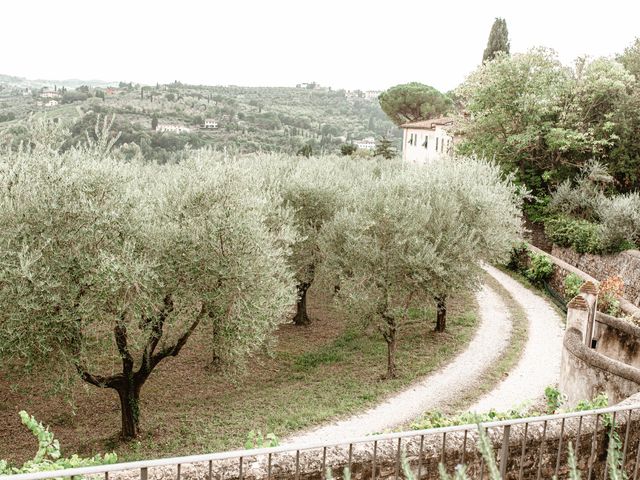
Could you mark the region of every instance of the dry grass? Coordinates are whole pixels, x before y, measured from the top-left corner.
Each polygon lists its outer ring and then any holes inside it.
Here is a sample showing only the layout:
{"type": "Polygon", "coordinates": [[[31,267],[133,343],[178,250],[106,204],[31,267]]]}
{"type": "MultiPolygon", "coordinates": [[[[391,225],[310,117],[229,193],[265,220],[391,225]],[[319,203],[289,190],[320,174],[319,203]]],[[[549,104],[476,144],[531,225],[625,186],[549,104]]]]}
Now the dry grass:
{"type": "Polygon", "coordinates": [[[400,334],[398,355],[399,377],[393,380],[379,380],[385,369],[386,347],[379,335],[359,331],[346,325],[341,315],[329,306],[329,300],[312,294],[310,300],[311,325],[307,327],[282,326],[277,333],[278,341],[272,356],[259,355],[252,358],[245,373],[233,382],[203,367],[209,362],[209,351],[196,347],[201,342],[190,342],[177,358],[166,361],[159,366],[142,390],[141,411],[142,436],[137,442],[122,444],[117,441],[119,426],[119,404],[115,391],[98,389],[92,386],[78,385],[72,391],[74,407],[60,394],[48,395],[43,393],[47,384],[42,378],[30,377],[15,385],[0,377],[0,457],[17,463],[31,457],[36,448],[35,440],[20,423],[17,412],[23,408],[49,426],[60,440],[65,454],[80,453],[85,455],[115,450],[121,460],[200,453],[242,447],[247,434],[252,429],[273,432],[280,437],[374,405],[386,396],[440,367],[466,346],[475,332],[477,307],[472,294],[465,294],[452,299],[449,308],[448,332],[440,334],[433,333],[434,315],[432,310],[426,311],[427,321],[414,323],[400,334]]]}

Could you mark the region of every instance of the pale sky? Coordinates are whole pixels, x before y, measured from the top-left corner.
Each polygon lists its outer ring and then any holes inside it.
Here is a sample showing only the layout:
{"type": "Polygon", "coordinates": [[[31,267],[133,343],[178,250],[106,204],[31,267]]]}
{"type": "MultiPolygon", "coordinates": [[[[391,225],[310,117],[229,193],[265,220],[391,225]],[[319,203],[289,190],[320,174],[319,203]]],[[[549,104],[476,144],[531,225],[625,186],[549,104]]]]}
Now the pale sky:
{"type": "Polygon", "coordinates": [[[577,55],[610,55],[621,51],[640,35],[640,1],[546,0],[524,1],[475,0],[342,1],[268,0],[171,0],[45,1],[19,0],[0,3],[0,73],[36,79],[66,79],[70,78],[132,81],[149,84],[166,83],[176,80],[191,84],[263,86],[288,86],[313,81],[336,88],[377,90],[416,80],[446,91],[455,87],[479,64],[493,20],[498,16],[506,18],[513,54],[539,45],[556,49],[562,61],[569,64],[577,55]]]}

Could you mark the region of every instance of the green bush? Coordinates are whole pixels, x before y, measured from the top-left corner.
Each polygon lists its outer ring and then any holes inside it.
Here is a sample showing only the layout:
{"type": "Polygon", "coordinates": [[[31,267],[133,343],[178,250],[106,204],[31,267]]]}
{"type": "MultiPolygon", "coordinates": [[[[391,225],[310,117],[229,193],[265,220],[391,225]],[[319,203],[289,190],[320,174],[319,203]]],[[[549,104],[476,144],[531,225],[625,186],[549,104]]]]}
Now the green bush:
{"type": "Polygon", "coordinates": [[[584,220],[574,219],[564,216],[549,217],[545,222],[545,233],[550,240],[555,244],[562,247],[571,247],[579,253],[599,253],[602,251],[601,232],[601,226],[595,223],[584,220]]]}
{"type": "Polygon", "coordinates": [[[540,284],[549,278],[553,272],[553,263],[545,254],[529,253],[530,263],[530,267],[526,270],[525,275],[528,279],[534,283],[540,284]]]}
{"type": "Polygon", "coordinates": [[[245,449],[268,448],[275,447],[279,445],[279,440],[274,433],[268,433],[264,436],[260,430],[252,430],[247,434],[247,438],[245,442],[245,449]]]}
{"type": "Polygon", "coordinates": [[[601,237],[603,249],[608,252],[616,252],[634,248],[636,243],[640,243],[640,194],[636,193],[624,195],[619,195],[609,198],[604,199],[598,206],[598,214],[602,228],[602,232],[601,237]]]}
{"type": "Polygon", "coordinates": [[[579,292],[581,287],[584,283],[584,280],[574,273],[570,273],[564,280],[564,292],[566,298],[570,299],[576,296],[579,292]]]}
{"type": "Polygon", "coordinates": [[[88,458],[82,458],[75,454],[70,457],[64,458],[61,455],[60,446],[59,442],[52,433],[32,416],[28,415],[24,410],[19,413],[23,424],[32,432],[38,441],[38,450],[33,459],[24,463],[22,467],[9,467],[5,460],[0,460],[0,475],[4,475],[45,471],[50,471],[63,469],[115,463],[118,456],[114,453],[108,453],[103,456],[99,455],[88,458]]]}
{"type": "Polygon", "coordinates": [[[566,399],[566,396],[561,393],[556,387],[552,386],[547,386],[544,392],[547,405],[547,413],[552,414],[558,411],[566,399]]]}

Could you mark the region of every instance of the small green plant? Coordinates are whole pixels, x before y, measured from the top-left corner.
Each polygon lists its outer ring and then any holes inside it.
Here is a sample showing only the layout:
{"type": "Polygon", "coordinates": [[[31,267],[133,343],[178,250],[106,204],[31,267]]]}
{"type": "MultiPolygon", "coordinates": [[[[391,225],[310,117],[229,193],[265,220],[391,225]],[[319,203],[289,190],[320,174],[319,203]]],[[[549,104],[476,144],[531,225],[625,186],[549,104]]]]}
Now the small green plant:
{"type": "Polygon", "coordinates": [[[544,393],[545,395],[547,406],[547,413],[551,414],[557,412],[565,401],[565,397],[556,387],[552,386],[547,386],[544,393]]]}
{"type": "Polygon", "coordinates": [[[580,288],[584,284],[584,280],[580,277],[574,273],[570,273],[564,280],[564,292],[566,298],[571,299],[579,294],[580,288]]]}
{"type": "MultiPolygon", "coordinates": [[[[502,412],[491,410],[489,412],[480,414],[473,412],[466,412],[455,415],[449,416],[437,411],[427,412],[422,418],[411,425],[412,430],[430,429],[462,425],[523,418],[541,415],[545,413],[550,413],[557,412],[565,401],[566,396],[560,392],[557,388],[549,386],[544,391],[547,402],[548,412],[540,412],[525,406],[519,409],[514,409],[502,412]]],[[[608,396],[604,393],[600,393],[594,399],[580,401],[575,408],[562,411],[582,411],[608,407],[608,396]]]]}
{"type": "Polygon", "coordinates": [[[613,316],[618,316],[621,314],[620,299],[624,294],[624,281],[617,276],[607,278],[601,282],[599,290],[598,303],[598,309],[603,312],[613,316]]]}
{"type": "Polygon", "coordinates": [[[279,441],[277,437],[274,433],[267,433],[265,437],[260,430],[252,430],[247,434],[247,438],[245,442],[245,449],[264,448],[268,448],[275,447],[279,445],[279,441]]]}
{"type": "Polygon", "coordinates": [[[529,254],[530,262],[530,267],[526,270],[525,275],[532,283],[541,284],[551,276],[553,272],[553,264],[549,258],[545,255],[532,252],[529,254]]]}
{"type": "Polygon", "coordinates": [[[9,474],[30,473],[42,471],[50,471],[63,469],[116,463],[118,456],[114,453],[108,453],[103,456],[99,455],[88,458],[82,458],[75,454],[67,458],[62,457],[59,442],[48,428],[24,411],[20,411],[19,414],[23,423],[32,433],[38,439],[38,449],[33,459],[26,462],[20,467],[10,467],[6,461],[0,459],[0,474],[9,474]]]}

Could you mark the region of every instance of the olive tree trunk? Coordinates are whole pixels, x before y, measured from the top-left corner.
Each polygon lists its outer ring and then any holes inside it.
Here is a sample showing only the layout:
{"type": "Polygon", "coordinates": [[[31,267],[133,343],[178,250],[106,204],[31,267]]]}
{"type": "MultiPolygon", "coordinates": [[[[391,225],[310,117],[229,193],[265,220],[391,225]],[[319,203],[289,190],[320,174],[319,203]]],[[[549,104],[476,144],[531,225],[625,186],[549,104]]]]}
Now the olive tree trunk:
{"type": "Polygon", "coordinates": [[[435,297],[436,307],[436,321],[435,332],[444,332],[446,328],[446,317],[447,313],[446,300],[446,295],[442,294],[435,297]]]}
{"type": "Polygon", "coordinates": [[[125,440],[137,438],[140,432],[140,424],[139,419],[140,407],[139,403],[140,399],[140,391],[143,384],[132,381],[116,389],[119,395],[121,410],[121,438],[125,440]]]}
{"type": "Polygon", "coordinates": [[[114,331],[114,337],[122,363],[122,373],[107,376],[95,375],[89,372],[82,363],[76,366],[81,378],[86,382],[101,388],[110,388],[116,390],[119,396],[121,409],[121,438],[126,441],[136,438],[140,432],[140,395],[142,387],[155,367],[164,359],[170,356],[177,356],[182,348],[207,312],[204,304],[193,321],[174,343],[157,348],[163,333],[163,328],[166,318],[173,310],[173,302],[169,294],[164,298],[164,304],[158,315],[152,318],[143,318],[142,323],[148,334],[145,347],[140,360],[138,370],[134,371],[134,360],[128,345],[129,341],[124,314],[115,322],[114,331]]]}
{"type": "Polygon", "coordinates": [[[312,283],[302,283],[297,286],[298,296],[296,306],[296,313],[293,320],[294,324],[299,325],[307,325],[311,322],[307,312],[307,293],[312,283]]]}
{"type": "Polygon", "coordinates": [[[397,377],[396,355],[397,347],[397,324],[395,318],[391,315],[386,313],[382,315],[384,322],[383,326],[381,326],[380,330],[387,345],[387,369],[386,378],[389,379],[397,377]]]}

